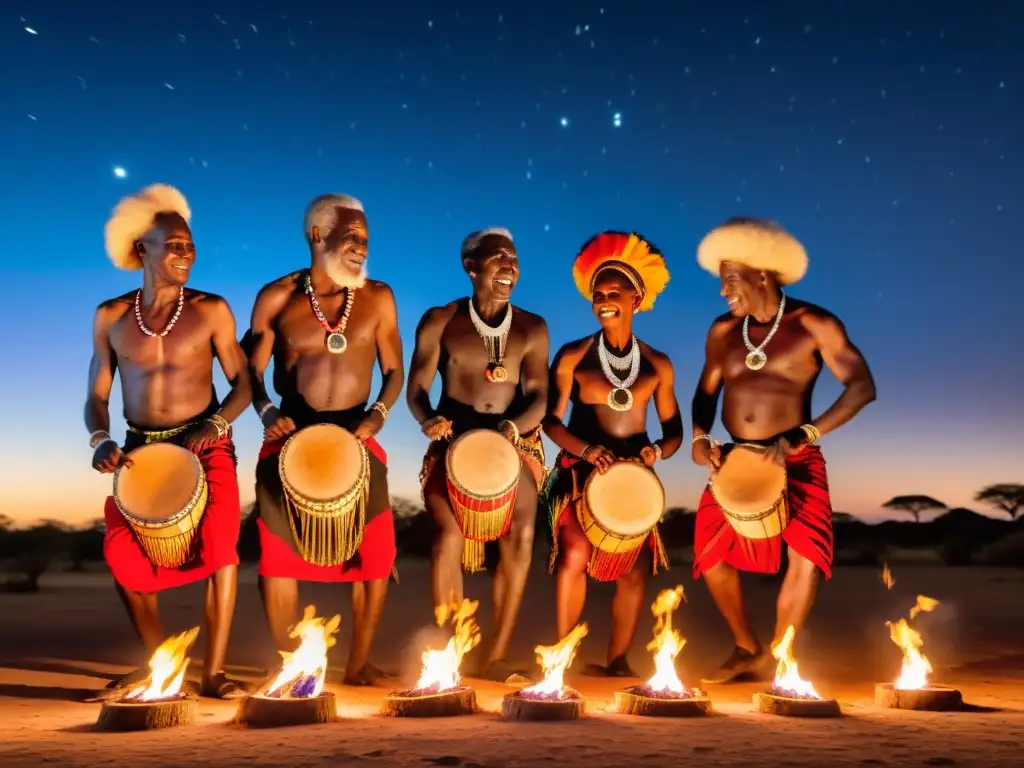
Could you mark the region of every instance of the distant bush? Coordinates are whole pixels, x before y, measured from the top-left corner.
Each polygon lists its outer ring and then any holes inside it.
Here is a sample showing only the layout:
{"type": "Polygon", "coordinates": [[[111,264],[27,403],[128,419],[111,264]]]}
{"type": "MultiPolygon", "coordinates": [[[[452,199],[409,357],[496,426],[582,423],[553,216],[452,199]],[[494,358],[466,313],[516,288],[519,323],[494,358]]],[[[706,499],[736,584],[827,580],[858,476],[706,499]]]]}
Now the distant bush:
{"type": "Polygon", "coordinates": [[[986,548],[981,559],[986,565],[995,566],[1003,566],[1024,568],[1024,530],[1017,530],[986,548]]]}

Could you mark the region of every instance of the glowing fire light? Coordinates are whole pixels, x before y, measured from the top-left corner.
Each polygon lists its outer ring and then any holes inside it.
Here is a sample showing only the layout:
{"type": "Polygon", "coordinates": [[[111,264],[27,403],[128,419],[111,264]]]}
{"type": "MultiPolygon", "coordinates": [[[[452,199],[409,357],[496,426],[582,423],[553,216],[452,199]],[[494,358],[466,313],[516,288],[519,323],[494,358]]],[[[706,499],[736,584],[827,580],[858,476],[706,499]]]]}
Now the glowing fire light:
{"type": "Polygon", "coordinates": [[[794,698],[817,699],[823,699],[816,691],[811,683],[800,677],[797,664],[792,654],[792,645],[795,635],[795,627],[790,624],[779,642],[772,649],[773,656],[779,661],[773,683],[773,689],[782,695],[794,698]]]}
{"type": "Polygon", "coordinates": [[[887,589],[891,589],[895,583],[894,579],[887,563],[883,563],[883,570],[881,578],[887,589]]]}
{"type": "Polygon", "coordinates": [[[457,688],[460,682],[459,668],[465,655],[479,643],[481,638],[479,629],[473,617],[478,606],[479,602],[464,599],[460,607],[455,604],[438,606],[435,610],[436,621],[440,628],[451,618],[453,634],[443,650],[426,649],[422,657],[422,670],[415,689],[419,691],[429,690],[439,692],[457,688]]]}
{"type": "Polygon", "coordinates": [[[588,624],[580,623],[569,632],[563,639],[553,646],[539,646],[534,649],[544,673],[544,678],[540,683],[522,690],[519,694],[540,698],[555,698],[562,699],[566,697],[566,690],[564,684],[564,674],[573,661],[579,642],[588,634],[588,624]]]}
{"type": "Polygon", "coordinates": [[[200,632],[198,626],[185,632],[172,636],[164,641],[153,654],[149,662],[150,675],[143,681],[129,690],[121,699],[144,702],[157,701],[179,696],[187,668],[190,660],[186,655],[200,632]]]}
{"type": "MultiPolygon", "coordinates": [[[[919,650],[923,645],[921,635],[910,627],[906,619],[900,619],[897,623],[887,622],[892,640],[903,652],[903,658],[901,672],[894,685],[897,690],[918,690],[927,687],[929,673],[933,671],[930,662],[919,650]]],[[[918,595],[916,604],[910,609],[909,616],[911,621],[922,612],[931,612],[939,605],[938,601],[922,595],[918,595]]]]}
{"type": "Polygon", "coordinates": [[[652,693],[664,695],[687,696],[694,695],[680,680],[676,672],[674,661],[686,642],[679,631],[672,627],[672,614],[679,606],[684,597],[682,584],[673,589],[666,589],[659,594],[651,609],[656,619],[654,637],[645,649],[655,651],[655,674],[647,681],[646,686],[652,693]]]}
{"type": "Polygon", "coordinates": [[[315,616],[315,607],[311,605],[305,608],[303,619],[290,630],[289,637],[300,638],[300,644],[294,652],[280,651],[283,660],[281,670],[275,679],[261,691],[260,695],[275,698],[314,698],[322,694],[327,670],[327,650],[337,642],[334,636],[337,632],[341,621],[340,615],[336,615],[329,621],[315,616]]]}

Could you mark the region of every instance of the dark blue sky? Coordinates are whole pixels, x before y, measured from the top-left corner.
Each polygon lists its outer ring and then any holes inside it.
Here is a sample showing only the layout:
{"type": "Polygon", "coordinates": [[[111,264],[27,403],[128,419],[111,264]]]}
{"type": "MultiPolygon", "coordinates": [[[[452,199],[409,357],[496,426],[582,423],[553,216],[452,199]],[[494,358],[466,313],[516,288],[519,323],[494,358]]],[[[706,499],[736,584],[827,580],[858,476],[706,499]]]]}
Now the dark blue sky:
{"type": "MultiPolygon", "coordinates": [[[[663,249],[673,278],[654,311],[638,319],[638,333],[674,358],[686,422],[707,326],[724,308],[715,280],[697,268],[694,249],[706,230],[735,213],[775,217],[806,244],[812,266],[792,293],[839,313],[876,372],[881,400],[825,443],[836,508],[871,515],[891,494],[919,492],[962,505],[985,483],[1022,481],[1020,289],[1024,283],[1019,230],[1024,150],[1024,11],[1012,3],[846,2],[712,3],[246,3],[48,2],[5,4],[0,39],[3,146],[0,185],[7,207],[2,350],[8,365],[0,387],[13,435],[2,447],[7,488],[0,513],[15,516],[97,517],[110,480],[92,476],[82,419],[92,311],[99,301],[137,285],[138,275],[115,272],[103,253],[102,226],[119,197],[154,181],[174,184],[189,198],[199,252],[192,283],[228,297],[243,332],[259,285],[307,262],[300,222],[307,201],[326,191],[351,193],[365,201],[371,226],[370,274],[394,286],[408,358],[416,322],[426,308],[466,293],[457,250],[466,232],[485,226],[508,226],[518,242],[524,274],[513,300],[547,317],[556,346],[593,328],[589,308],[572,287],[571,262],[579,245],[601,228],[637,229],[663,249]]],[[[401,406],[381,438],[392,457],[393,490],[413,493],[424,441],[401,406]]],[[[663,468],[672,503],[694,505],[703,479],[682,456],[663,468]]],[[[243,497],[249,497],[260,428],[252,413],[237,428],[243,497]]],[[[839,390],[826,376],[814,405],[823,410],[839,390]]]]}

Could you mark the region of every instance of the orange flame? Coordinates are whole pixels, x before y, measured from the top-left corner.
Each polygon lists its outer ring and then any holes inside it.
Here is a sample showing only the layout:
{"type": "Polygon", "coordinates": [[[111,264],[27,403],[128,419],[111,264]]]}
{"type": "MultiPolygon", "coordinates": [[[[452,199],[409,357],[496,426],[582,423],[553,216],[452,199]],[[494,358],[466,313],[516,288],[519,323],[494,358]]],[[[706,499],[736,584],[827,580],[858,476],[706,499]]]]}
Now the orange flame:
{"type": "Polygon", "coordinates": [[[157,648],[149,661],[150,674],[144,681],[132,688],[123,696],[121,700],[155,701],[180,695],[181,689],[190,659],[186,655],[199,634],[199,626],[185,632],[169,637],[157,648]]]}
{"type": "Polygon", "coordinates": [[[646,646],[647,650],[655,651],[655,673],[645,684],[655,693],[667,693],[686,694],[690,693],[678,677],[675,667],[674,661],[684,646],[686,642],[679,631],[672,627],[672,614],[685,598],[682,584],[675,588],[663,590],[658,596],[651,608],[656,620],[653,640],[646,646]]]}
{"type": "Polygon", "coordinates": [[[772,654],[778,661],[777,669],[773,684],[773,688],[783,694],[791,694],[795,697],[821,699],[811,683],[802,679],[799,674],[798,667],[791,650],[795,634],[795,626],[789,625],[782,638],[772,649],[772,654]]]}
{"type": "MultiPolygon", "coordinates": [[[[929,673],[933,671],[929,659],[919,652],[923,642],[920,634],[908,625],[907,619],[900,619],[897,623],[890,622],[886,623],[890,630],[890,638],[903,652],[901,672],[894,685],[898,690],[917,690],[927,686],[929,673]]],[[[911,621],[922,612],[931,612],[939,605],[939,601],[919,594],[916,603],[908,613],[911,621]]]]}
{"type": "Polygon", "coordinates": [[[443,650],[426,649],[422,657],[422,670],[415,690],[431,689],[437,691],[443,691],[456,688],[460,682],[459,668],[465,655],[479,643],[481,638],[479,629],[473,617],[480,602],[464,599],[460,607],[456,604],[436,606],[435,615],[438,626],[442,626],[451,618],[453,634],[443,650]]]}
{"type": "Polygon", "coordinates": [[[280,651],[282,662],[281,670],[275,679],[262,690],[261,695],[282,698],[313,698],[322,694],[327,670],[327,650],[337,642],[334,636],[337,632],[341,621],[340,615],[335,615],[329,622],[315,615],[315,606],[309,605],[305,609],[303,618],[289,631],[289,637],[301,639],[298,647],[294,652],[280,651]]]}
{"type": "Polygon", "coordinates": [[[580,623],[555,645],[551,646],[539,646],[535,648],[538,658],[538,662],[544,671],[544,678],[540,683],[522,690],[522,694],[542,696],[557,695],[559,699],[565,695],[564,674],[573,661],[579,642],[588,634],[588,624],[580,623]]]}
{"type": "Polygon", "coordinates": [[[883,563],[883,570],[881,578],[887,589],[891,589],[895,583],[894,579],[887,563],[883,563]]]}

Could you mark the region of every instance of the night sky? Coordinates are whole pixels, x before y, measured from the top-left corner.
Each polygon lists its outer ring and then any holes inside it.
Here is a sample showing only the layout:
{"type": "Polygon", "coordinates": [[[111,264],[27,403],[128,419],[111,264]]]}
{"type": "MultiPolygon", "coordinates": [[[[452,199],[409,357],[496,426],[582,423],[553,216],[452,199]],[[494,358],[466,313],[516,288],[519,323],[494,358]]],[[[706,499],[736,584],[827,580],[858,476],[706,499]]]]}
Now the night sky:
{"type": "MultiPolygon", "coordinates": [[[[519,248],[523,273],[513,301],[547,318],[554,348],[595,328],[595,321],[571,282],[571,263],[579,246],[599,229],[636,229],[664,250],[673,278],[652,312],[639,316],[637,334],[672,357],[689,436],[689,403],[701,367],[705,330],[725,308],[715,279],[698,269],[694,251],[705,232],[731,215],[772,216],[800,238],[810,254],[809,274],[791,293],[838,313],[874,370],[880,398],[851,424],[824,440],[836,509],[873,517],[893,494],[924,493],[961,506],[985,483],[1024,481],[1022,372],[1020,210],[1024,188],[1024,10],[1010,2],[484,3],[256,3],[38,2],[5,3],[0,34],[6,275],[1,303],[4,491],[0,513],[19,519],[50,517],[76,521],[98,517],[111,480],[92,473],[83,414],[93,309],[101,300],[138,286],[140,274],[116,272],[103,251],[103,225],[120,197],[156,181],[179,186],[191,204],[198,257],[191,284],[227,296],[243,333],[255,293],[268,280],[309,263],[300,225],[306,203],[322,192],[352,193],[365,203],[371,228],[370,274],[395,288],[407,360],[421,313],[469,291],[457,250],[465,233],[488,225],[509,227],[519,248]]],[[[418,496],[416,477],[424,444],[402,398],[380,439],[391,455],[391,492],[418,496]]],[[[661,469],[671,504],[694,506],[704,480],[684,450],[661,469]]],[[[251,410],[236,425],[243,501],[250,499],[260,427],[251,410]]],[[[840,390],[826,373],[815,397],[815,413],[823,411],[840,390]]],[[[124,430],[115,386],[114,436],[124,430]]]]}

